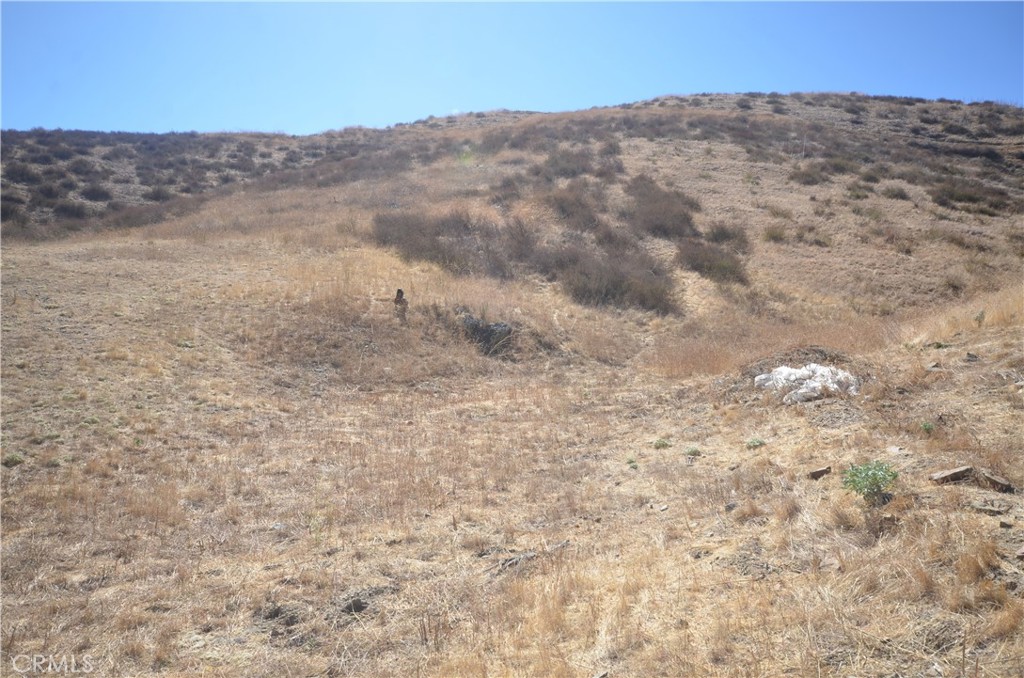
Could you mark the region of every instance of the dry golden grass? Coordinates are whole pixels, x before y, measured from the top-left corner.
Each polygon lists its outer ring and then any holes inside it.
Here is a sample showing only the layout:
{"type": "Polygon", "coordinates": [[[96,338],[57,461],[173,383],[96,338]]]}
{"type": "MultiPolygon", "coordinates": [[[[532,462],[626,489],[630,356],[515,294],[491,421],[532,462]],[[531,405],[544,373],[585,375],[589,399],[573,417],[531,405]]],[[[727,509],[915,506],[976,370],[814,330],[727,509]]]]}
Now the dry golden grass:
{"type": "MultiPolygon", "coordinates": [[[[1020,287],[999,251],[984,253],[1001,273],[995,290],[966,288],[963,298],[923,300],[952,244],[921,240],[923,262],[858,277],[862,263],[906,256],[875,239],[851,237],[852,212],[816,227],[834,242],[829,248],[750,237],[750,288],[721,287],[687,272],[676,276],[680,315],[575,305],[550,281],[526,274],[507,281],[457,275],[371,245],[372,215],[394,201],[407,210],[419,196],[442,211],[452,204],[495,216],[478,189],[521,167],[501,163],[528,152],[506,150],[476,168],[460,161],[379,183],[234,195],[211,201],[191,215],[129,233],[96,235],[3,250],[3,454],[23,459],[3,466],[2,641],[4,676],[16,657],[35,654],[89,656],[101,675],[593,676],[598,675],[702,676],[1019,675],[1024,671],[1020,494],[1001,495],[972,482],[936,486],[927,474],[962,463],[988,468],[1024,488],[1019,456],[1024,368],[1020,287]],[[815,356],[813,345],[867,380],[861,394],[791,408],[752,387],[752,371],[815,356]],[[517,325],[515,351],[503,358],[485,356],[450,323],[454,308],[517,325]],[[891,502],[875,508],[842,487],[842,470],[872,459],[886,460],[901,474],[891,502]],[[398,286],[411,298],[407,326],[396,318],[391,300],[398,286]],[[806,473],[827,464],[834,472],[814,481],[806,473]],[[998,517],[977,510],[985,502],[1006,508],[998,517]]],[[[752,162],[732,144],[622,142],[624,165],[680,186],[702,185],[700,227],[721,219],[760,232],[775,212],[800,224],[833,188],[787,185],[788,167],[752,162]]],[[[909,201],[898,201],[910,233],[926,229],[909,201]]],[[[649,251],[670,260],[672,248],[649,241],[649,251]]]]}

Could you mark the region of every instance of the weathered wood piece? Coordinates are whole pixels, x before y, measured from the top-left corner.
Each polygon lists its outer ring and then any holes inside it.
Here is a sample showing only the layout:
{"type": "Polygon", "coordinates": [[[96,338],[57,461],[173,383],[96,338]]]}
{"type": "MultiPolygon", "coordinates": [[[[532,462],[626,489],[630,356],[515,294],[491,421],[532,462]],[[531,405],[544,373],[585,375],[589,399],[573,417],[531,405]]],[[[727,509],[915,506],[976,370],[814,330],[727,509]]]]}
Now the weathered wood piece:
{"type": "Polygon", "coordinates": [[[960,481],[970,476],[973,472],[973,467],[968,465],[934,473],[929,476],[930,480],[939,484],[960,481]]]}
{"type": "Polygon", "coordinates": [[[1013,485],[1005,478],[994,473],[987,469],[981,469],[979,475],[979,482],[984,485],[987,485],[1000,492],[1011,493],[1015,491],[1013,485]]]}

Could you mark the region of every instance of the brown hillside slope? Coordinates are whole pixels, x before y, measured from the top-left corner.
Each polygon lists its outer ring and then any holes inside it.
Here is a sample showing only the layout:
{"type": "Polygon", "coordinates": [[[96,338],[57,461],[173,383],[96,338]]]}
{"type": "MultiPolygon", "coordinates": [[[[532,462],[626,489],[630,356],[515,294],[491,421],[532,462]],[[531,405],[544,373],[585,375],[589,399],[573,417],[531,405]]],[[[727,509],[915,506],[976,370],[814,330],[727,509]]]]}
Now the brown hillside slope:
{"type": "Polygon", "coordinates": [[[4,241],[2,275],[2,666],[23,655],[88,656],[100,675],[612,676],[623,675],[1021,675],[1024,671],[1024,506],[1020,499],[1024,362],[1018,182],[1009,151],[999,176],[978,156],[956,163],[978,199],[936,203],[927,163],[858,160],[857,170],[807,167],[807,151],[763,135],[754,143],[711,128],[781,106],[836,117],[828,132],[869,128],[883,110],[980,110],[952,103],[867,100],[850,111],[804,98],[714,96],[555,116],[523,116],[490,128],[476,115],[401,128],[411,137],[456,140],[449,156],[343,180],[329,168],[219,194],[150,225],[35,243],[4,241]],[[816,360],[847,369],[864,380],[860,393],[791,406],[752,385],[760,371],[816,360]],[[842,485],[844,470],[877,459],[899,472],[889,502],[875,507],[842,485]],[[456,308],[515,328],[506,350],[486,356],[463,334],[456,308]],[[704,131],[633,134],[625,126],[698,109],[704,131]],[[979,472],[957,483],[935,484],[929,474],[967,464],[979,472]],[[400,286],[410,299],[407,324],[397,319],[391,299],[400,286]],[[1019,491],[1005,494],[983,480],[983,468],[1019,491]],[[818,183],[802,184],[801,168],[828,174],[818,183]],[[833,472],[815,481],[807,473],[826,465],[833,472]]]}

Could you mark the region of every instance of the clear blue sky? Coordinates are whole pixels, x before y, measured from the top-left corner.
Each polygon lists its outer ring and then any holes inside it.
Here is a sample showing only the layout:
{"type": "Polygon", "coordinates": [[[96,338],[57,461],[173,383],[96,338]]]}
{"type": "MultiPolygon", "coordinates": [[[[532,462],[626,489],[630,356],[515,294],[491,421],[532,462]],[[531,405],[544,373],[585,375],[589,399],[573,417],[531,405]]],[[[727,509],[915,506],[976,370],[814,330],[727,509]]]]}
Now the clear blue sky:
{"type": "Polygon", "coordinates": [[[381,127],[436,115],[503,108],[544,111],[574,110],[631,102],[667,94],[826,91],[1024,103],[1024,1],[1009,2],[880,2],[387,4],[323,3],[82,3],[2,2],[2,91],[0,124],[4,129],[55,128],[112,131],[258,131],[308,134],[355,125],[381,127]]]}

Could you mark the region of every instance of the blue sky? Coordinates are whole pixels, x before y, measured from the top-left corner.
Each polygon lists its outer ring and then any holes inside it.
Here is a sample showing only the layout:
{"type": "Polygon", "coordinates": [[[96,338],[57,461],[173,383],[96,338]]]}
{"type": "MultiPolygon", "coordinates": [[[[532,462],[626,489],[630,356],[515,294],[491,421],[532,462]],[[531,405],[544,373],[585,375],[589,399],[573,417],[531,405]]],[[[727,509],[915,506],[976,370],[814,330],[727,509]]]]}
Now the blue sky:
{"type": "Polygon", "coordinates": [[[381,127],[437,115],[498,109],[562,111],[625,103],[663,95],[708,92],[854,92],[1024,104],[1024,1],[1010,2],[840,2],[482,3],[103,3],[1,2],[0,9],[2,82],[0,124],[4,129],[55,128],[112,131],[256,131],[307,134],[357,125],[381,127]]]}

